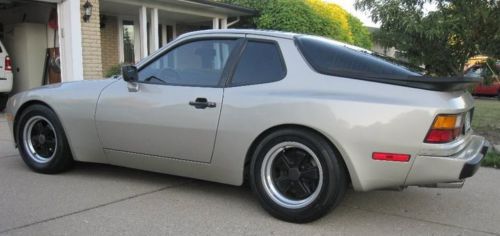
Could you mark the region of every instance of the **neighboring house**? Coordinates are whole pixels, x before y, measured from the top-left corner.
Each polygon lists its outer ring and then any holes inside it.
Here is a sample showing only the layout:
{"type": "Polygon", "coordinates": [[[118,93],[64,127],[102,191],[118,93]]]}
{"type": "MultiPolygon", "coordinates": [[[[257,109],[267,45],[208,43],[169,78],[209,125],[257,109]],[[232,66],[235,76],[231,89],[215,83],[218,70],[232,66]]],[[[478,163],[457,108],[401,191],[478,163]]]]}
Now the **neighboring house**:
{"type": "MultiPolygon", "coordinates": [[[[402,59],[401,56],[400,52],[394,47],[385,47],[380,44],[377,40],[373,39],[372,41],[373,43],[373,47],[372,45],[371,51],[375,52],[379,54],[397,59],[402,59]]],[[[371,34],[373,34],[380,30],[379,28],[373,27],[366,27],[371,34]]]]}
{"type": "Polygon", "coordinates": [[[102,78],[107,70],[120,63],[134,63],[171,41],[181,34],[191,31],[203,29],[225,29],[240,17],[256,14],[255,10],[207,0],[40,0],[36,1],[12,0],[0,0],[0,39],[6,46],[13,60],[14,80],[29,81],[31,83],[21,83],[15,88],[16,92],[46,83],[102,78]]]}

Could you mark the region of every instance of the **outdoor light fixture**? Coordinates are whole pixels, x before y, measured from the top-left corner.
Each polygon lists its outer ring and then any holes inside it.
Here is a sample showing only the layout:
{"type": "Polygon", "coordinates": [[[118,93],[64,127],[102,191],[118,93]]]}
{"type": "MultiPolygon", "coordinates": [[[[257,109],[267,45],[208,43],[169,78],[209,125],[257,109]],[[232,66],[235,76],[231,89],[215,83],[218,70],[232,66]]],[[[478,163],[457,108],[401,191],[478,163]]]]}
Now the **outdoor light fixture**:
{"type": "Polygon", "coordinates": [[[92,14],[92,11],[93,5],[87,0],[83,6],[84,10],[84,13],[83,18],[84,22],[88,22],[92,14]]]}

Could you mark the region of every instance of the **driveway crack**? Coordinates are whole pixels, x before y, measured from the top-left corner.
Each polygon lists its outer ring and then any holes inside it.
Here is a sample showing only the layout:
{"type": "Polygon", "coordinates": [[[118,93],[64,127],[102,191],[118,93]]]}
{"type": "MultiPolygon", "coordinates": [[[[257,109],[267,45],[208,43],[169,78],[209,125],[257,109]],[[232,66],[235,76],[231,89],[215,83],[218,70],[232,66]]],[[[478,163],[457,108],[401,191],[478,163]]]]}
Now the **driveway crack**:
{"type": "Polygon", "coordinates": [[[363,211],[390,216],[397,217],[405,218],[407,219],[428,223],[435,224],[443,226],[455,228],[465,230],[481,233],[489,234],[491,235],[500,236],[500,234],[498,233],[487,231],[470,228],[457,225],[456,225],[428,220],[413,217],[392,213],[382,212],[363,208],[352,206],[344,206],[344,207],[363,211]]]}
{"type": "Polygon", "coordinates": [[[19,154],[11,154],[13,155],[1,156],[0,155],[0,159],[6,158],[15,157],[19,156],[19,154]]]}
{"type": "Polygon", "coordinates": [[[91,207],[72,212],[65,214],[38,221],[19,226],[4,230],[0,231],[0,234],[4,234],[13,231],[44,223],[52,221],[66,217],[78,214],[96,209],[107,206],[122,202],[133,199],[143,196],[152,194],[160,192],[165,190],[183,186],[187,185],[194,182],[194,180],[190,180],[188,181],[184,181],[180,183],[172,185],[167,186],[153,190],[137,194],[122,198],[109,202],[101,204],[91,207]]]}

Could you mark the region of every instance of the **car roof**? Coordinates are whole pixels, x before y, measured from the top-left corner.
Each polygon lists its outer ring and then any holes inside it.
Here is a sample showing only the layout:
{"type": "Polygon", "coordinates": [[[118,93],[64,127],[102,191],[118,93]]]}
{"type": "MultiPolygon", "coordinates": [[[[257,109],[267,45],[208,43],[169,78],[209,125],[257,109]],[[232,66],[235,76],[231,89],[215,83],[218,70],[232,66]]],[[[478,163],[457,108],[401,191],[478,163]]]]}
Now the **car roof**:
{"type": "Polygon", "coordinates": [[[250,34],[266,36],[283,38],[292,39],[296,36],[301,34],[294,33],[270,30],[245,29],[211,29],[209,30],[205,30],[195,31],[184,34],[180,36],[180,38],[189,37],[187,36],[203,35],[224,34],[250,34]]]}
{"type": "Polygon", "coordinates": [[[282,38],[289,39],[293,39],[297,36],[305,36],[316,37],[326,39],[335,44],[339,46],[347,47],[348,48],[366,53],[372,54],[375,52],[366,49],[349,44],[332,39],[324,37],[304,34],[290,32],[286,32],[273,30],[251,29],[211,29],[207,30],[203,30],[195,31],[183,34],[178,38],[182,38],[192,36],[205,35],[228,34],[250,34],[264,36],[282,38]]]}

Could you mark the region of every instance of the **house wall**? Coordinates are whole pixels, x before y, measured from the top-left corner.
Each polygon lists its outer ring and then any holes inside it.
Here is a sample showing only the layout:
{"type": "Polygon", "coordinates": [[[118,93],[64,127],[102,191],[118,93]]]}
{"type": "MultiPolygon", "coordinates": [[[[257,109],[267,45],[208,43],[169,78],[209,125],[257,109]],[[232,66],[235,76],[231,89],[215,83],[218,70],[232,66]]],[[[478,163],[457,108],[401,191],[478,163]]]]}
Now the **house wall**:
{"type": "Polygon", "coordinates": [[[108,70],[119,63],[119,56],[118,39],[119,35],[118,30],[118,22],[117,17],[111,16],[105,16],[105,23],[104,28],[101,28],[101,51],[102,69],[104,76],[108,70]]]}
{"type": "Polygon", "coordinates": [[[103,72],[102,66],[101,47],[101,40],[99,0],[88,0],[93,5],[92,16],[88,22],[83,22],[83,6],[87,0],[80,0],[80,6],[82,39],[82,49],[83,69],[83,73],[84,79],[97,79],[102,78],[103,72]]]}

